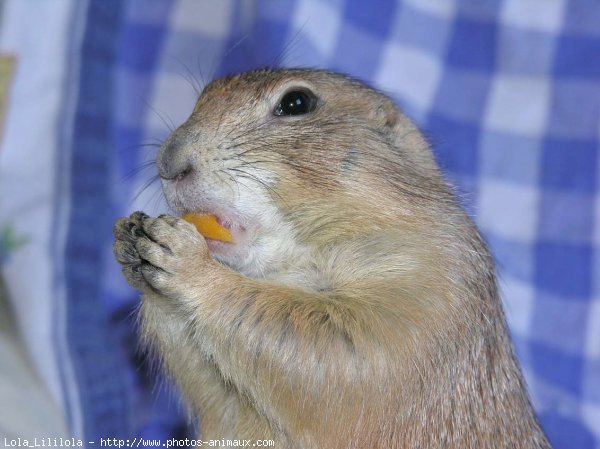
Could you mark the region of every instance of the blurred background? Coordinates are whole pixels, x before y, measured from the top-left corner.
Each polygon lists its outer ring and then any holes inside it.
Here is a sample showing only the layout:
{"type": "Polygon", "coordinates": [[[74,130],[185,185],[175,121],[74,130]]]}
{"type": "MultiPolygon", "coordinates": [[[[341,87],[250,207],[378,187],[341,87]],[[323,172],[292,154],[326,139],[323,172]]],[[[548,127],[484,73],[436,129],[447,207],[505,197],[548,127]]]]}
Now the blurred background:
{"type": "Polygon", "coordinates": [[[479,225],[497,260],[501,289],[511,333],[540,420],[555,448],[600,448],[600,3],[596,0],[411,0],[383,1],[315,0],[4,0],[0,2],[0,264],[3,285],[0,304],[0,438],[76,436],[90,442],[109,437],[166,437],[193,435],[176,392],[136,349],[135,312],[140,296],[126,285],[112,256],[112,225],[116,218],[140,209],[154,215],[166,210],[152,163],[161,140],[188,116],[203,85],[221,75],[263,66],[310,66],[346,72],[386,92],[425,131],[448,180],[458,188],[463,205],[479,225]]]}

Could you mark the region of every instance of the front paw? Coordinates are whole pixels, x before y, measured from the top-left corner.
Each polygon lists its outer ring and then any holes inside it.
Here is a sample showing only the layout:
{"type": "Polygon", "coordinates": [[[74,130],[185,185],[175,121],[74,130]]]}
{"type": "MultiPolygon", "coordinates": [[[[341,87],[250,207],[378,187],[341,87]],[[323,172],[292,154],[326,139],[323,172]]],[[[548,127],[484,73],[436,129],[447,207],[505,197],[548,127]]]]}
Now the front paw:
{"type": "Polygon", "coordinates": [[[124,277],[131,286],[142,291],[146,291],[149,287],[142,274],[142,261],[135,247],[137,240],[144,236],[142,220],[146,215],[141,212],[136,212],[127,218],[120,218],[115,224],[113,228],[115,239],[113,246],[113,250],[116,260],[121,264],[124,277]]]}
{"type": "Polygon", "coordinates": [[[124,276],[133,287],[145,291],[150,290],[169,297],[179,297],[189,290],[189,282],[200,274],[193,271],[198,271],[203,261],[211,260],[204,239],[192,225],[178,218],[166,215],[162,215],[157,218],[152,218],[141,212],[136,212],[129,217],[118,220],[114,226],[115,242],[113,248],[117,260],[121,263],[124,276]]]}

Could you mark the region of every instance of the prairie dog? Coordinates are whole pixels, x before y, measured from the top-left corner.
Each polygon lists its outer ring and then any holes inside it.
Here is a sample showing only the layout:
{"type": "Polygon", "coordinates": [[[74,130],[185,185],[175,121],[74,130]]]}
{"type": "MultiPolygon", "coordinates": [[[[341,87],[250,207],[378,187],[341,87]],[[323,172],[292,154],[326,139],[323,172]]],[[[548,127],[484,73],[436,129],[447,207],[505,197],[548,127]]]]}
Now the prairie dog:
{"type": "Polygon", "coordinates": [[[189,119],[168,138],[159,151],[157,165],[166,198],[176,216],[191,212],[212,213],[233,233],[234,244],[205,239],[190,224],[172,215],[152,218],[138,212],[115,223],[115,254],[129,283],[143,292],[141,315],[143,336],[161,357],[199,421],[202,438],[274,439],[278,448],[478,448],[549,448],[532,410],[510,342],[497,290],[492,259],[476,228],[461,208],[440,174],[427,143],[417,129],[386,96],[349,77],[326,71],[302,69],[261,69],[213,81],[205,87],[189,119]]]}

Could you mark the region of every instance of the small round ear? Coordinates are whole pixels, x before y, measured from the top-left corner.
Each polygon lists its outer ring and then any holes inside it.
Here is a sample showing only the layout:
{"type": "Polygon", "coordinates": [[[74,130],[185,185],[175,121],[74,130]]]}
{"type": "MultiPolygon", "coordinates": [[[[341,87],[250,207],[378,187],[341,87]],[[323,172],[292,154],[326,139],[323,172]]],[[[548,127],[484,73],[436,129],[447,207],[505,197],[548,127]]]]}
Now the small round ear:
{"type": "Polygon", "coordinates": [[[400,119],[400,114],[396,106],[389,98],[383,98],[378,108],[377,113],[378,118],[383,128],[387,132],[393,129],[400,119]]]}
{"type": "Polygon", "coordinates": [[[393,146],[420,166],[430,169],[438,168],[429,144],[415,124],[405,115],[404,115],[390,99],[384,98],[378,109],[378,114],[383,131],[388,137],[393,146]]]}

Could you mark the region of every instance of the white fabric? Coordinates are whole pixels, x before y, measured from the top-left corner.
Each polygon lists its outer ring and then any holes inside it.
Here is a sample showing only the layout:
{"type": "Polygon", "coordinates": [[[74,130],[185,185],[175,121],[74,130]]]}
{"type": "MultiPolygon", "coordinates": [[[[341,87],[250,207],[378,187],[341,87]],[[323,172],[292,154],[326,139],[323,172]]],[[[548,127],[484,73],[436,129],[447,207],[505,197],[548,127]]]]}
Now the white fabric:
{"type": "Polygon", "coordinates": [[[76,2],[72,0],[37,1],[29,0],[10,0],[5,2],[0,30],[0,52],[16,57],[16,71],[10,94],[4,133],[0,148],[0,227],[12,223],[27,241],[24,247],[14,253],[2,268],[20,332],[24,339],[30,359],[56,403],[62,404],[64,400],[56,352],[66,348],[56,345],[56,321],[64,320],[63,311],[55,293],[55,276],[57,236],[52,234],[57,185],[55,163],[60,157],[63,126],[68,117],[60,116],[63,112],[65,79],[68,69],[67,51],[74,38],[71,22],[76,2]]]}

